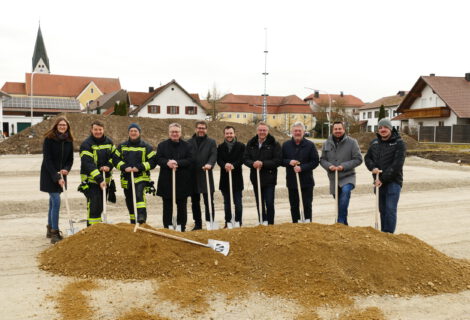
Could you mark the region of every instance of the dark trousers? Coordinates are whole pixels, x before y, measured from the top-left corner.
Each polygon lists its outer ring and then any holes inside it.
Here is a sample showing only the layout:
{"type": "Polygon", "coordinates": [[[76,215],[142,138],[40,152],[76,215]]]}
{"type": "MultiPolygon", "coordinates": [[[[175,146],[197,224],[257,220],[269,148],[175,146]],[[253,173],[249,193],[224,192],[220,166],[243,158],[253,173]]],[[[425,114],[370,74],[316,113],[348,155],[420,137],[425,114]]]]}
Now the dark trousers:
{"type": "Polygon", "coordinates": [[[232,218],[232,207],[231,202],[235,205],[235,220],[236,222],[240,222],[240,225],[242,225],[242,209],[243,211],[242,202],[242,191],[233,191],[233,197],[232,201],[230,201],[230,192],[224,191],[222,191],[222,192],[224,199],[225,222],[231,222],[232,218]]]}
{"type": "MultiPolygon", "coordinates": [[[[200,201],[200,193],[195,193],[191,195],[191,203],[193,218],[196,226],[197,226],[201,227],[202,225],[201,210],[200,201]]],[[[205,217],[206,221],[210,221],[210,217],[208,201],[208,195],[207,193],[203,193],[204,204],[205,208],[205,217]]],[[[211,193],[211,197],[212,217],[214,220],[215,216],[214,197],[213,198],[214,193],[211,193]]]]}
{"type": "MultiPolygon", "coordinates": [[[[177,213],[177,225],[181,225],[181,231],[185,231],[185,227],[187,222],[187,197],[179,199],[176,199],[177,213]]],[[[168,228],[169,226],[173,224],[172,217],[173,219],[173,206],[171,198],[163,198],[163,222],[164,228],[168,228]]]]}
{"type": "MultiPolygon", "coordinates": [[[[288,188],[288,192],[289,198],[292,221],[293,223],[297,223],[300,219],[299,199],[298,188],[288,188]]],[[[312,222],[312,212],[313,190],[313,186],[311,187],[301,188],[304,215],[305,219],[310,219],[312,222]]]]}
{"type": "MultiPolygon", "coordinates": [[[[137,215],[137,219],[138,223],[145,223],[147,219],[146,202],[145,196],[144,189],[147,183],[147,182],[143,181],[135,184],[136,191],[137,215]]],[[[132,184],[129,182],[128,188],[124,190],[126,205],[128,209],[130,217],[130,223],[135,224],[136,220],[133,204],[132,188],[132,184]]]]}
{"type": "MultiPolygon", "coordinates": [[[[268,221],[268,224],[274,224],[275,208],[274,209],[275,191],[275,185],[268,185],[261,188],[261,193],[262,217],[263,221],[268,221]]],[[[260,213],[258,203],[259,203],[258,196],[257,186],[254,186],[254,189],[258,214],[258,219],[260,213]]]]}
{"type": "Polygon", "coordinates": [[[89,189],[87,197],[87,227],[94,224],[99,223],[103,220],[102,219],[101,215],[103,211],[103,192],[99,185],[93,183],[89,183],[89,189]]]}

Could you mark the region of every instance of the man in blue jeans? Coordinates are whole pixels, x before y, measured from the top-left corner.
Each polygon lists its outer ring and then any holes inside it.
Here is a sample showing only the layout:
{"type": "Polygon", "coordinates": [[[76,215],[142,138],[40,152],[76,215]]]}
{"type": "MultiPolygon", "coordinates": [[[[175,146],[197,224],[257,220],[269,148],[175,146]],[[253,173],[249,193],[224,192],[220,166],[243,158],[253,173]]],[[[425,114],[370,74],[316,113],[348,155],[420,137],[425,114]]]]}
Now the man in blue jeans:
{"type": "Polygon", "coordinates": [[[404,143],[397,131],[392,125],[391,121],[384,118],[379,121],[377,137],[371,143],[365,158],[365,163],[368,169],[372,172],[375,186],[379,187],[379,208],[381,220],[381,231],[384,232],[394,233],[397,221],[397,207],[403,182],[403,169],[406,153],[406,148],[404,143]]]}
{"type": "Polygon", "coordinates": [[[346,135],[344,124],[338,121],[333,123],[333,132],[326,141],[323,146],[320,161],[321,166],[327,171],[330,183],[330,192],[334,197],[335,193],[335,178],[336,170],[338,173],[338,193],[339,197],[338,202],[338,213],[337,222],[348,226],[348,207],[352,189],[354,189],[356,180],[355,167],[359,166],[362,162],[362,156],[358,144],[356,140],[346,135]]]}

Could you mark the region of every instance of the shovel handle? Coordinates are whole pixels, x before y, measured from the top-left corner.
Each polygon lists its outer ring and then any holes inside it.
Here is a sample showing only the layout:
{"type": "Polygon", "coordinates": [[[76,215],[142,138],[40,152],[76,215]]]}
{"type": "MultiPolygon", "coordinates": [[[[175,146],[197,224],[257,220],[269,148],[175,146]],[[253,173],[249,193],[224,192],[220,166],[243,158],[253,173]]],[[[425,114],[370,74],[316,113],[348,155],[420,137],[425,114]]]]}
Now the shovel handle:
{"type": "Polygon", "coordinates": [[[177,216],[176,199],[176,168],[173,168],[172,171],[172,222],[174,227],[176,228],[177,226],[177,221],[176,214],[177,216]]]}
{"type": "Polygon", "coordinates": [[[134,219],[135,223],[134,232],[136,232],[138,226],[137,225],[137,216],[138,218],[137,210],[136,199],[136,195],[134,179],[134,173],[135,172],[131,171],[131,177],[132,193],[133,203],[134,215],[134,219]]]}
{"type": "Polygon", "coordinates": [[[299,199],[300,206],[299,208],[301,221],[304,222],[305,222],[304,208],[302,194],[300,181],[299,174],[300,173],[296,172],[295,171],[297,184],[299,199]]]}
{"type": "Polygon", "coordinates": [[[260,176],[260,169],[258,168],[256,169],[257,175],[257,179],[258,203],[259,221],[260,225],[262,225],[263,224],[262,209],[261,189],[260,176]]]}
{"type": "Polygon", "coordinates": [[[189,243],[205,247],[211,247],[207,244],[206,244],[192,240],[185,238],[169,234],[153,230],[145,228],[139,227],[138,226],[134,229],[154,234],[171,239],[175,240],[189,243]]]}
{"type": "MultiPolygon", "coordinates": [[[[379,187],[377,186],[375,186],[376,201],[375,202],[375,229],[378,230],[379,230],[379,187]]],[[[376,174],[375,182],[376,180],[376,183],[379,179],[379,174],[380,172],[381,174],[382,170],[379,170],[379,173],[376,174]]]]}
{"type": "Polygon", "coordinates": [[[64,184],[62,187],[63,192],[64,194],[66,206],[66,209],[69,220],[70,225],[73,230],[73,221],[70,210],[69,205],[68,198],[68,194],[67,189],[65,185],[65,181],[64,177],[62,173],[60,173],[61,179],[64,180],[64,184]]]}
{"type": "MultiPolygon", "coordinates": [[[[106,198],[106,187],[102,189],[103,195],[103,220],[106,224],[107,222],[107,208],[106,203],[107,205],[106,198]]],[[[106,182],[106,175],[104,170],[103,173],[103,181],[106,182]]]]}
{"type": "Polygon", "coordinates": [[[338,221],[339,213],[339,197],[338,190],[339,186],[338,177],[338,170],[335,170],[335,196],[336,210],[336,214],[335,223],[339,222],[338,221]]]}
{"type": "MultiPolygon", "coordinates": [[[[232,170],[229,170],[228,175],[229,173],[229,182],[230,200],[230,207],[231,209],[233,202],[234,204],[233,192],[232,175],[232,170]]],[[[233,226],[235,226],[235,207],[234,210],[232,211],[231,220],[233,226]]]]}

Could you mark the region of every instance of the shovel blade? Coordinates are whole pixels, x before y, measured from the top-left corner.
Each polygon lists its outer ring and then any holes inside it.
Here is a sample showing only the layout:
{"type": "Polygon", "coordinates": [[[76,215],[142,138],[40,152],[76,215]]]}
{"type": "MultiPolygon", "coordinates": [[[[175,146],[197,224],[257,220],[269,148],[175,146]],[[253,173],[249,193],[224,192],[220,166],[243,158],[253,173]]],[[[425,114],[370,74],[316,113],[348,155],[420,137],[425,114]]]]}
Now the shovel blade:
{"type": "Polygon", "coordinates": [[[79,232],[81,230],[78,228],[70,228],[72,229],[67,229],[66,232],[67,232],[67,236],[71,236],[79,232]]]}
{"type": "Polygon", "coordinates": [[[303,220],[300,219],[299,218],[298,223],[310,223],[311,221],[311,219],[307,219],[303,220]]]}
{"type": "Polygon", "coordinates": [[[215,222],[209,223],[211,222],[206,222],[206,229],[209,230],[217,230],[219,229],[218,226],[217,222],[213,221],[215,222]]]}
{"type": "Polygon", "coordinates": [[[268,226],[268,221],[262,221],[264,222],[260,223],[260,225],[267,226],[268,226]]]}
{"type": "Polygon", "coordinates": [[[227,222],[227,228],[229,229],[233,229],[234,227],[235,226],[231,223],[233,222],[227,222]]]}
{"type": "Polygon", "coordinates": [[[170,225],[167,227],[171,230],[172,230],[176,231],[181,232],[182,228],[181,230],[181,225],[175,225],[177,226],[171,225],[170,225]]]}
{"type": "Polygon", "coordinates": [[[213,249],[213,250],[226,256],[228,255],[230,248],[230,244],[229,242],[211,239],[209,239],[208,242],[208,246],[213,249]]]}

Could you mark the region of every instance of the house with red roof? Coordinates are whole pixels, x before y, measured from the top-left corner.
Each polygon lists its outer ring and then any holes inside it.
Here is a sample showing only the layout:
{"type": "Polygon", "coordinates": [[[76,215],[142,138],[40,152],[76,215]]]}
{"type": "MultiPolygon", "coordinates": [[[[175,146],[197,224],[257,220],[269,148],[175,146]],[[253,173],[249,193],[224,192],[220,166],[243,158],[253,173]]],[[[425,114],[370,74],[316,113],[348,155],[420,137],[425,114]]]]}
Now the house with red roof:
{"type": "MultiPolygon", "coordinates": [[[[380,98],[370,103],[366,103],[364,106],[359,109],[359,121],[360,121],[362,130],[368,132],[376,132],[378,128],[378,122],[379,114],[381,106],[385,107],[384,108],[386,118],[391,119],[398,115],[398,107],[405,97],[406,93],[405,91],[398,91],[396,95],[393,95],[380,98]]],[[[398,120],[392,120],[392,124],[397,130],[401,130],[401,122],[398,120]]]]}
{"type": "MultiPolygon", "coordinates": [[[[288,96],[267,96],[267,117],[266,121],[269,126],[273,127],[285,132],[289,132],[292,124],[299,121],[303,123],[308,131],[312,130],[315,126],[315,117],[309,105],[296,95],[290,95],[288,96]]],[[[217,118],[223,121],[234,122],[248,124],[253,124],[262,120],[263,96],[247,95],[238,95],[230,93],[223,96],[217,103],[216,109],[217,111],[217,118]]],[[[210,105],[207,101],[203,101],[209,114],[214,107],[210,105]]]]}
{"type": "Polygon", "coordinates": [[[418,138],[422,141],[453,142],[470,142],[470,73],[467,73],[462,77],[435,76],[435,74],[419,77],[417,81],[399,106],[397,110],[400,114],[393,119],[401,121],[401,126],[412,131],[418,132],[418,138]]]}
{"type": "Polygon", "coordinates": [[[148,92],[128,92],[128,99],[130,107],[129,116],[146,117],[164,119],[172,118],[179,119],[186,119],[203,120],[207,118],[206,110],[200,99],[198,94],[189,93],[178,83],[174,79],[166,84],[157,88],[149,87],[148,92]]]}
{"type": "Polygon", "coordinates": [[[331,107],[331,112],[334,112],[344,117],[351,117],[358,121],[359,115],[359,109],[365,105],[363,101],[357,97],[353,95],[347,95],[342,92],[339,94],[322,94],[318,91],[316,91],[305,98],[304,97],[304,101],[308,103],[311,107],[314,112],[330,112],[330,105],[331,107]]]}

